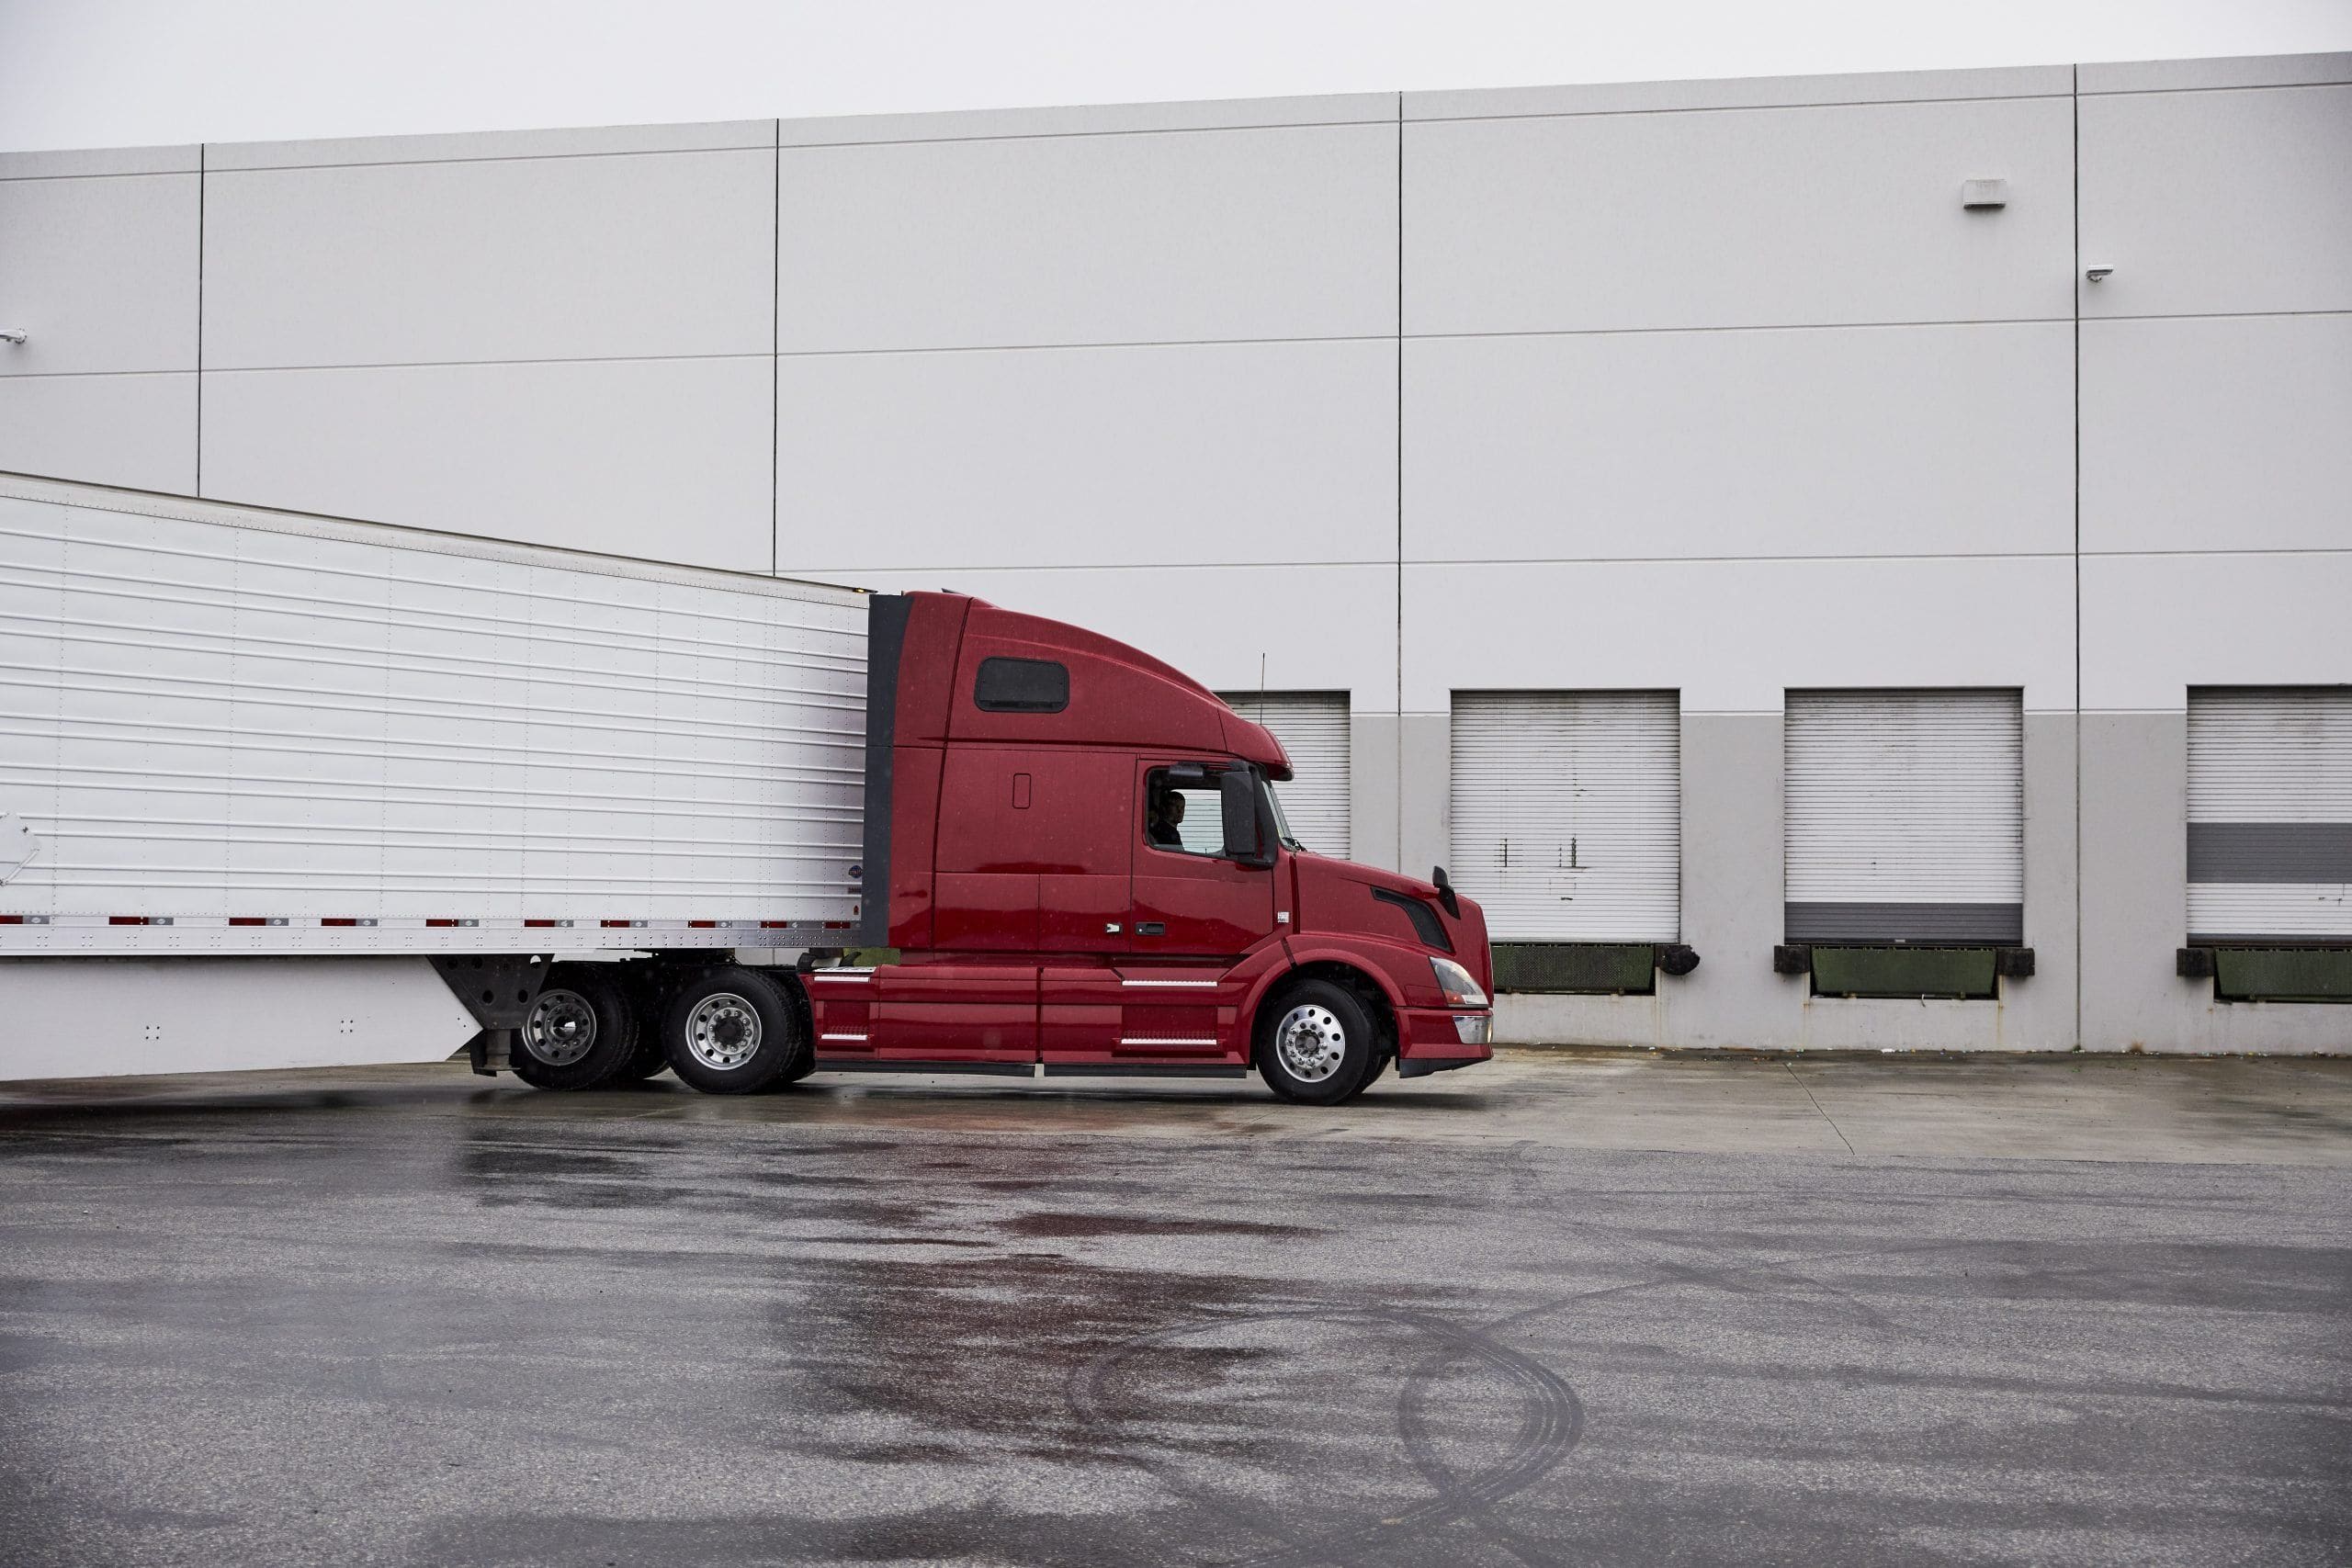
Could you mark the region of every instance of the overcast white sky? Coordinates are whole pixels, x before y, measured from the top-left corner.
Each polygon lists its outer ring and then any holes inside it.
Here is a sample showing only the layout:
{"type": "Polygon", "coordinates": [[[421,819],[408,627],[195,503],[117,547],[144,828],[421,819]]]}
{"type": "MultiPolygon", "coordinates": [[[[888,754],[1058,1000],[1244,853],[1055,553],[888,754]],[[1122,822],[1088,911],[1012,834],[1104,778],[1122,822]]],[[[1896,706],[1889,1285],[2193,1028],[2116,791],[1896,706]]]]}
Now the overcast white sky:
{"type": "Polygon", "coordinates": [[[2352,0],[1458,0],[1424,6],[1391,0],[1194,0],[1185,4],[1114,0],[0,0],[0,149],[30,149],[1082,103],[2352,50],[2352,0]]]}

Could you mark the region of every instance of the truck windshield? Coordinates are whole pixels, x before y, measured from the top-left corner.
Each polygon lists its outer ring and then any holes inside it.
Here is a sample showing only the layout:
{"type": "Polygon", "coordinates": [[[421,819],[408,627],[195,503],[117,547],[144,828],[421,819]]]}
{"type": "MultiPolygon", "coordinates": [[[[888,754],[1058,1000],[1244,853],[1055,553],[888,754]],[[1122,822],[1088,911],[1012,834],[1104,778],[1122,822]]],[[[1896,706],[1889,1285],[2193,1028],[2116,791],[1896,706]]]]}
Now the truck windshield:
{"type": "Polygon", "coordinates": [[[1278,794],[1264,770],[1253,764],[1253,771],[1274,824],[1276,834],[1283,847],[1295,852],[1303,851],[1306,847],[1295,838],[1282,807],[1278,794]]]}

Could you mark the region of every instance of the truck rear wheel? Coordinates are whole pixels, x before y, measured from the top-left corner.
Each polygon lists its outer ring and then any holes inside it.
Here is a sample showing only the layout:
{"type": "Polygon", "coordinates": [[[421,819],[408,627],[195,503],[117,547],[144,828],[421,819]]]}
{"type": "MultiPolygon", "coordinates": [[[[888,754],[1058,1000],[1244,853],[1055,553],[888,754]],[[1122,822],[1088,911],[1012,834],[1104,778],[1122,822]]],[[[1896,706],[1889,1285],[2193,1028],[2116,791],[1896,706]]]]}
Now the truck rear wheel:
{"type": "Polygon", "coordinates": [[[623,990],[636,1025],[636,1043],[631,1057],[616,1073],[615,1082],[627,1083],[647,1080],[668,1069],[669,1063],[662,1037],[662,1025],[666,998],[652,976],[639,964],[620,965],[623,990]]]}
{"type": "Polygon", "coordinates": [[[680,1079],[704,1093],[754,1093],[786,1080],[809,1043],[796,1010],[776,984],[754,970],[730,965],[706,971],[676,992],[665,1010],[661,1034],[670,1065],[680,1079]]]}
{"type": "Polygon", "coordinates": [[[587,1089],[620,1077],[636,1055],[639,1037],[636,1017],[623,988],[597,964],[554,965],[517,1035],[510,1060],[514,1075],[537,1088],[558,1090],[587,1089]]]}
{"type": "Polygon", "coordinates": [[[1278,1097],[1295,1103],[1331,1105],[1344,1101],[1368,1085],[1374,1074],[1378,1042],[1375,1022],[1361,998],[1350,988],[1329,980],[1307,979],[1287,987],[1261,1005],[1256,1023],[1255,1058],[1261,1077],[1278,1097]]]}
{"type": "Polygon", "coordinates": [[[670,1064],[657,1028],[646,1028],[641,1031],[630,1059],[616,1073],[615,1081],[634,1082],[648,1079],[667,1069],[670,1064]]]}

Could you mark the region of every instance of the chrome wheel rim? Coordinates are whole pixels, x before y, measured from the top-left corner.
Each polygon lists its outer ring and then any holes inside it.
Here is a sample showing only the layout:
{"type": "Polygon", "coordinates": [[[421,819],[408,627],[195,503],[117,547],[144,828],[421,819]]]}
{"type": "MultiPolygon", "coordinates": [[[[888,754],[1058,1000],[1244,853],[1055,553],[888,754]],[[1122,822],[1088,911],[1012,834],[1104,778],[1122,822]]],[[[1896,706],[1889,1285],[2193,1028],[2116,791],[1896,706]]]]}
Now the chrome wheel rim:
{"type": "Polygon", "coordinates": [[[1285,1013],[1277,1026],[1275,1036],[1277,1054],[1284,1071],[1295,1079],[1309,1083],[1321,1082],[1335,1074],[1344,1058],[1347,1041],[1344,1026],[1330,1010],[1317,1004],[1301,1004],[1285,1013]]]}
{"type": "Polygon", "coordinates": [[[740,994],[721,992],[706,997],[691,1010],[686,1022],[686,1043],[693,1058],[705,1066],[722,1071],[740,1069],[759,1051],[763,1032],[757,1009],[740,994]]]}
{"type": "Polygon", "coordinates": [[[525,1048],[535,1060],[550,1066],[567,1066],[579,1062],[594,1047],[598,1031],[594,1010],[582,994],[565,988],[543,988],[520,1031],[525,1048]]]}

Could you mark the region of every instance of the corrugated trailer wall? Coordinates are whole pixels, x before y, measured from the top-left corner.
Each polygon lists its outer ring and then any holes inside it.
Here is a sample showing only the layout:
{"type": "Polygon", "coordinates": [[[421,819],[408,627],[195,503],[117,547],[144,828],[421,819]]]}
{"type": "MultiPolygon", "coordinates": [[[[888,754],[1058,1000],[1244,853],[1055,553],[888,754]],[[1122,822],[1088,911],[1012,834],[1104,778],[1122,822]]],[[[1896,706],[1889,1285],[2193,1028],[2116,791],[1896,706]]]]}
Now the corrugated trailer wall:
{"type": "Polygon", "coordinates": [[[0,953],[538,951],[634,942],[647,945],[796,945],[857,916],[865,736],[865,594],[792,581],[677,569],[286,514],[0,477],[0,807],[40,825],[39,852],[0,891],[0,953]]]}

